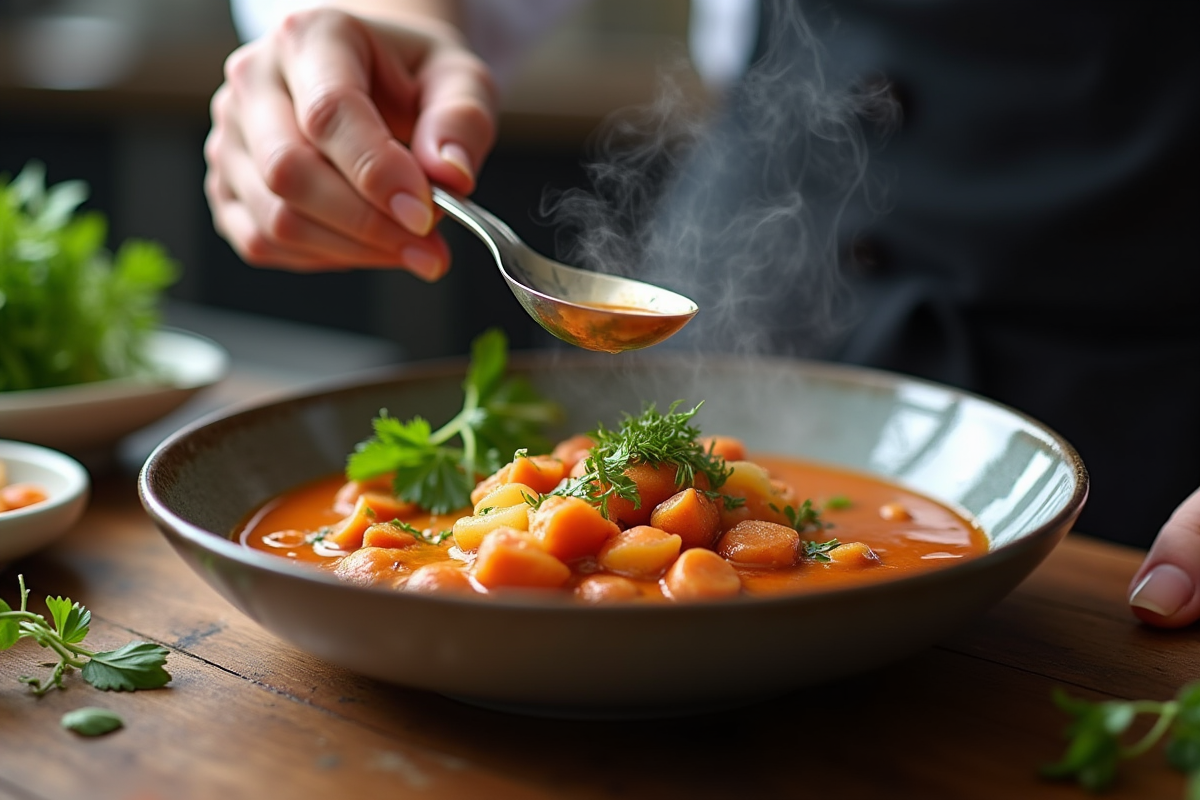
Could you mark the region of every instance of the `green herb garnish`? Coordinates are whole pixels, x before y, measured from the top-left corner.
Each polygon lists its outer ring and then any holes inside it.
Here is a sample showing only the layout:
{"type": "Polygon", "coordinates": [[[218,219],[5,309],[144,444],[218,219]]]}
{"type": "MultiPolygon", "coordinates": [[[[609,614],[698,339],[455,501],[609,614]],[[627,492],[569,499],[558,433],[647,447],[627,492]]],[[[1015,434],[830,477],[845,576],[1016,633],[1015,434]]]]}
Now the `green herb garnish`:
{"type": "Polygon", "coordinates": [[[782,510],[772,503],[769,507],[774,511],[782,514],[788,519],[789,523],[796,531],[801,533],[812,530],[822,530],[829,526],[823,523],[820,517],[820,512],[814,508],[811,499],[805,499],[799,509],[787,504],[782,510]]]}
{"type": "Polygon", "coordinates": [[[101,212],[76,212],[89,191],[83,182],[71,181],[46,188],[44,166],[31,161],[13,181],[0,174],[0,392],[70,385],[145,373],[151,366],[145,354],[146,339],[160,321],[157,305],[161,292],[176,280],[179,268],[158,244],[130,239],[113,255],[106,250],[107,223],[101,212]]]}
{"type": "Polygon", "coordinates": [[[803,557],[822,563],[830,563],[832,559],[829,557],[828,553],[840,545],[839,539],[835,538],[824,542],[806,541],[802,543],[803,553],[803,557]]]}
{"type": "Polygon", "coordinates": [[[1083,787],[1094,792],[1102,791],[1112,785],[1116,776],[1119,762],[1141,756],[1167,736],[1166,755],[1169,765],[1188,775],[1187,798],[1200,798],[1200,681],[1183,686],[1174,699],[1162,702],[1146,700],[1128,701],[1114,700],[1094,702],[1072,697],[1060,689],[1054,691],[1055,704],[1073,718],[1065,733],[1070,742],[1061,760],[1042,769],[1042,775],[1050,778],[1075,780],[1083,787]],[[1147,714],[1153,721],[1149,730],[1138,740],[1126,745],[1124,738],[1136,719],[1147,714]]]}
{"type": "Polygon", "coordinates": [[[641,506],[636,484],[623,473],[634,464],[644,463],[659,467],[670,465],[676,468],[676,485],[680,487],[693,485],[697,475],[704,475],[709,483],[709,491],[714,491],[724,484],[732,471],[721,457],[714,455],[696,440],[701,432],[689,423],[703,403],[685,412],[675,411],[682,401],[675,401],[664,415],[650,403],[637,418],[627,414],[619,430],[613,431],[600,424],[590,435],[595,443],[585,460],[585,475],[568,481],[551,494],[584,498],[608,517],[607,502],[610,497],[621,497],[641,506]]]}
{"type": "Polygon", "coordinates": [[[844,495],[835,495],[825,500],[822,506],[823,510],[845,510],[853,507],[853,501],[848,497],[844,495]]]}
{"type": "Polygon", "coordinates": [[[14,610],[4,601],[0,599],[0,651],[7,650],[22,638],[31,638],[41,646],[52,650],[58,658],[49,678],[43,679],[22,675],[18,680],[29,685],[34,693],[40,696],[54,688],[62,688],[62,677],[73,668],[79,668],[85,681],[101,690],[129,691],[162,687],[171,679],[164,667],[168,652],[163,646],[140,641],[132,642],[114,651],[94,652],[83,647],[82,643],[89,631],[91,612],[78,603],[62,597],[47,597],[45,602],[50,613],[53,626],[42,615],[27,611],[28,593],[22,576],[18,576],[21,597],[18,610],[14,610]]]}
{"type": "Polygon", "coordinates": [[[95,707],[86,707],[65,713],[62,717],[60,724],[65,728],[81,735],[90,737],[103,735],[123,727],[124,723],[121,717],[111,710],[95,707]]]}
{"type": "Polygon", "coordinates": [[[453,530],[444,530],[435,532],[430,529],[422,530],[417,528],[410,523],[399,519],[393,519],[388,524],[402,531],[410,534],[421,540],[431,544],[440,544],[447,538],[452,535],[453,530]]]}
{"type": "Polygon", "coordinates": [[[352,480],[365,480],[382,474],[395,473],[394,494],[437,515],[470,506],[470,493],[479,477],[496,472],[503,464],[500,453],[508,454],[525,447],[544,453],[550,445],[541,432],[544,426],[559,419],[562,411],[556,404],[543,400],[525,379],[505,376],[508,342],[501,331],[492,328],[473,341],[471,362],[464,385],[464,400],[461,412],[435,432],[429,422],[418,415],[405,423],[382,412],[373,422],[374,436],[360,444],[349,458],[345,475],[352,480]]]}

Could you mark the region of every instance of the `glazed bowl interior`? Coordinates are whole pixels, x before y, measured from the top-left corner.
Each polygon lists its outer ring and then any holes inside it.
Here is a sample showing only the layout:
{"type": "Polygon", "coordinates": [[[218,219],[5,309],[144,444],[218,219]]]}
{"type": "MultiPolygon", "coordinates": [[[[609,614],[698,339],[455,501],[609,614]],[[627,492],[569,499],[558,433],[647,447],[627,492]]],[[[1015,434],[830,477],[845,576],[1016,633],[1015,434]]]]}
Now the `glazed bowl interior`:
{"type": "Polygon", "coordinates": [[[381,409],[402,420],[418,414],[438,425],[460,408],[464,362],[425,365],[202,421],[170,437],[149,458],[139,479],[143,502],[172,544],[206,581],[244,612],[299,648],[372,677],[519,710],[624,713],[739,702],[877,667],[934,643],[998,600],[1030,572],[1070,528],[1086,500],[1087,473],[1071,445],[1032,419],[976,396],[887,373],[784,359],[706,359],[666,356],[584,357],[552,353],[515,356],[509,370],[522,373],[567,412],[558,437],[618,423],[622,412],[638,413],[649,401],[664,409],[674,401],[705,404],[694,420],[703,431],[740,437],[752,452],[787,455],[871,473],[933,498],[977,520],[992,542],[988,554],[952,567],[870,586],[808,595],[677,605],[590,607],[544,599],[454,599],[340,584],[332,575],[247,549],[228,538],[236,526],[265,501],[300,484],[338,471],[381,409]],[[731,683],[721,678],[754,664],[754,680],[731,683]]]}

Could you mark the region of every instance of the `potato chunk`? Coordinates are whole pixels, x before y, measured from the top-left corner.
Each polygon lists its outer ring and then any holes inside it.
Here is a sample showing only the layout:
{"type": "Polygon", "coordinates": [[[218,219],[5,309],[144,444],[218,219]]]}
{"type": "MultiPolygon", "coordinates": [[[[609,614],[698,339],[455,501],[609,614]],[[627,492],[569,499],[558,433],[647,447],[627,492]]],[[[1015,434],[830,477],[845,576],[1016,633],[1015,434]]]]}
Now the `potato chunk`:
{"type": "Polygon", "coordinates": [[[721,527],[727,529],[744,520],[765,520],[781,524],[789,523],[783,508],[793,503],[793,495],[787,487],[771,478],[767,470],[757,464],[747,461],[737,461],[727,463],[733,472],[719,490],[721,494],[742,499],[742,504],[732,508],[721,505],[721,527]]]}
{"type": "Polygon", "coordinates": [[[682,541],[681,537],[650,526],[638,526],[619,533],[606,543],[597,556],[599,563],[604,569],[616,574],[639,579],[657,579],[679,557],[682,541]]]}
{"type": "Polygon", "coordinates": [[[470,551],[480,547],[482,540],[488,533],[501,528],[507,528],[524,531],[529,527],[530,506],[522,502],[507,508],[493,508],[484,513],[458,519],[454,524],[452,530],[456,545],[464,551],[470,551]]]}
{"type": "Polygon", "coordinates": [[[734,567],[715,552],[701,548],[694,548],[683,552],[670,568],[662,581],[665,596],[677,602],[723,599],[738,595],[741,590],[741,580],[734,567]]]}
{"type": "Polygon", "coordinates": [[[877,566],[882,563],[879,557],[866,543],[857,541],[843,543],[829,550],[826,554],[833,565],[859,568],[877,566]]]}

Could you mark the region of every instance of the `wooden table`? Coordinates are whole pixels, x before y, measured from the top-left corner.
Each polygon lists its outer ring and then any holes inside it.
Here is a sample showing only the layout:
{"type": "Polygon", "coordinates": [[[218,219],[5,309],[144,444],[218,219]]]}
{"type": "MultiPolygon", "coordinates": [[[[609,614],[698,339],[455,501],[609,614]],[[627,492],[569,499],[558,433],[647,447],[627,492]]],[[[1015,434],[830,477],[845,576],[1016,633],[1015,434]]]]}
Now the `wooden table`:
{"type": "MultiPolygon", "coordinates": [[[[1088,795],[1072,785],[1043,782],[1036,769],[1061,754],[1064,717],[1050,702],[1056,684],[1086,697],[1165,698],[1199,673],[1200,647],[1194,631],[1160,632],[1136,625],[1124,604],[1125,587],[1141,556],[1135,551],[1072,536],[1011,596],[949,642],[881,671],[719,715],[662,721],[596,723],[525,718],[481,710],[438,696],[375,682],[325,664],[282,643],[228,605],[187,568],[145,516],[136,496],[134,475],[118,474],[99,479],[87,515],[64,541],[0,573],[0,596],[13,602],[20,571],[35,596],[64,593],[94,609],[91,643],[104,650],[138,637],[167,645],[172,681],[167,689],[127,694],[101,693],[70,675],[67,689],[36,699],[15,677],[36,671],[44,652],[27,640],[0,656],[0,798],[273,798],[342,797],[585,798],[832,797],[1082,798],[1088,795]],[[126,728],[104,737],[85,740],[60,728],[61,714],[87,704],[112,708],[125,718],[126,728]]],[[[1128,765],[1111,797],[1180,798],[1184,781],[1155,753],[1128,765]]]]}

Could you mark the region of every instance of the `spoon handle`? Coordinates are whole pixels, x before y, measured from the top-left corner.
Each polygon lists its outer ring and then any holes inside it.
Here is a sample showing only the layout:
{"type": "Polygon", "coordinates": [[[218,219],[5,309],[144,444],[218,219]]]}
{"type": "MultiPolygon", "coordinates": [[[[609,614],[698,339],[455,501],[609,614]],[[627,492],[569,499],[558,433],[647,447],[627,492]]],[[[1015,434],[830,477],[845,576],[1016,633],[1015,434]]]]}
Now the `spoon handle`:
{"type": "Polygon", "coordinates": [[[436,186],[432,188],[432,201],[450,216],[470,230],[493,250],[493,254],[499,262],[504,263],[510,251],[523,248],[524,244],[510,227],[490,212],[467,198],[436,186]]]}

